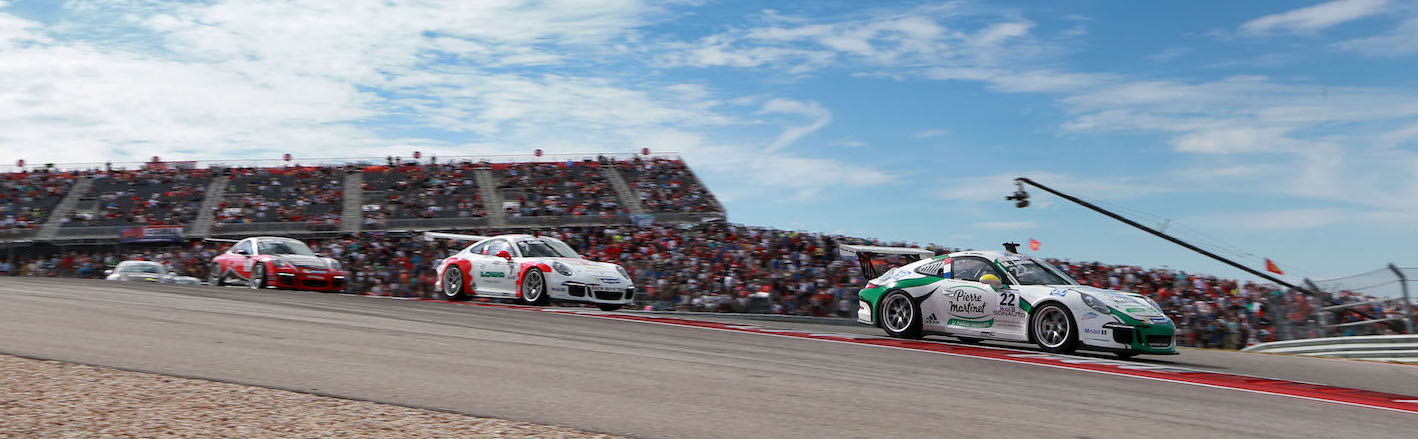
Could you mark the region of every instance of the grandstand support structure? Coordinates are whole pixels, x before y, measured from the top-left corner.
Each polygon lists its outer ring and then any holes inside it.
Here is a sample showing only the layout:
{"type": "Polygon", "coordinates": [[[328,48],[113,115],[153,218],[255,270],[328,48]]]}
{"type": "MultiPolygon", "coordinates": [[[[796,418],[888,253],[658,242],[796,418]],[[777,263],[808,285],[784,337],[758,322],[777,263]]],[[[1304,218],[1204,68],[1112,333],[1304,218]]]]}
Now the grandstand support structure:
{"type": "Polygon", "coordinates": [[[68,218],[72,215],[79,201],[89,190],[93,183],[93,177],[84,176],[78,178],[69,189],[63,200],[51,210],[48,217],[35,237],[40,240],[52,240],[57,236],[64,222],[63,219],[68,218]]]}
{"type": "Polygon", "coordinates": [[[363,189],[364,177],[363,172],[347,172],[343,181],[343,209],[341,213],[340,226],[340,231],[352,233],[361,231],[363,217],[364,193],[363,189]]]}
{"type": "Polygon", "coordinates": [[[617,169],[613,166],[605,166],[602,170],[607,179],[617,192],[622,205],[626,207],[630,214],[637,215],[646,213],[639,196],[627,183],[617,169]]]}
{"type": "Polygon", "coordinates": [[[212,224],[215,218],[215,210],[224,198],[227,184],[231,181],[229,175],[218,175],[209,182],[204,194],[204,199],[200,206],[197,218],[193,222],[184,232],[188,237],[205,237],[210,235],[212,224]]]}
{"type": "Polygon", "coordinates": [[[488,214],[487,218],[491,227],[501,228],[507,225],[506,213],[503,207],[503,199],[499,191],[491,169],[489,168],[480,168],[475,170],[474,175],[485,202],[486,208],[488,214]]]}

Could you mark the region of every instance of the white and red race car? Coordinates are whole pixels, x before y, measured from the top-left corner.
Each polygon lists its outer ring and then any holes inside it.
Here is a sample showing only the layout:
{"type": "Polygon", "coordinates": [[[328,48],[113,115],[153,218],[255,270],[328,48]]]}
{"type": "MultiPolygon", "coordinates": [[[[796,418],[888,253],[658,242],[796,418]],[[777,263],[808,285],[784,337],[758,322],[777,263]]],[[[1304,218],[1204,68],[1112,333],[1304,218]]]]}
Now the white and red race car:
{"type": "Polygon", "coordinates": [[[426,232],[425,239],[450,239],[474,243],[438,263],[435,289],[440,298],[446,300],[465,300],[471,297],[511,298],[528,305],[543,305],[555,300],[595,303],[601,310],[612,311],[631,303],[636,291],[630,276],[623,267],[610,263],[587,261],[562,241],[554,238],[520,234],[501,235],[492,237],[435,232],[426,232]]]}

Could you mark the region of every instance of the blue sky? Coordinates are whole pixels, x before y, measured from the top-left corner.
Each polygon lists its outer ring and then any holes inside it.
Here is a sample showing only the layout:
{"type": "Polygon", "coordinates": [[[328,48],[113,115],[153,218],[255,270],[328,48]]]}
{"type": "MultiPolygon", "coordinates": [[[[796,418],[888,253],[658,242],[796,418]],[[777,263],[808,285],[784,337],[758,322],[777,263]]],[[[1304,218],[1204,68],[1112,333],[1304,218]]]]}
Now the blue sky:
{"type": "Polygon", "coordinates": [[[1418,267],[1418,61],[1418,4],[1383,0],[1203,2],[991,1],[887,2],[584,1],[580,0],[436,2],[70,0],[65,2],[0,0],[0,140],[0,163],[89,162],[105,160],[274,158],[291,151],[297,158],[405,155],[417,150],[446,157],[525,153],[537,147],[552,153],[678,151],[725,202],[733,222],[977,248],[1037,238],[1043,255],[1240,275],[1233,270],[1035,190],[1033,207],[1017,210],[1004,201],[1014,176],[1026,176],[1114,208],[1260,268],[1262,256],[1274,259],[1292,280],[1330,277],[1378,268],[1389,262],[1418,267]]]}

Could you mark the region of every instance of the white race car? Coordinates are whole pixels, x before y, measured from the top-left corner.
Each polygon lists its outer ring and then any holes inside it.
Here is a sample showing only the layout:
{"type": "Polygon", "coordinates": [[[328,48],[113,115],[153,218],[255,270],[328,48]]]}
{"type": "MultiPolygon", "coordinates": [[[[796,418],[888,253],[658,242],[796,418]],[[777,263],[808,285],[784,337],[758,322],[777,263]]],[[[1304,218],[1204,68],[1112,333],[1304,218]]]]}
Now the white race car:
{"type": "Polygon", "coordinates": [[[635,288],[626,269],[616,264],[587,261],[559,239],[521,234],[503,235],[491,237],[434,232],[426,232],[425,239],[450,239],[474,242],[466,248],[438,262],[435,289],[441,298],[447,300],[465,300],[470,297],[512,298],[528,305],[542,305],[554,300],[590,302],[607,311],[619,309],[634,300],[635,288]]]}
{"type": "Polygon", "coordinates": [[[937,256],[925,249],[841,245],[840,252],[856,254],[865,276],[871,280],[859,294],[858,322],[881,327],[892,337],[918,338],[926,334],[949,335],[970,343],[985,339],[1033,342],[1047,352],[1068,353],[1080,349],[1113,352],[1124,358],[1140,354],[1176,354],[1175,327],[1156,302],[1140,294],[1082,286],[1042,259],[1006,251],[966,251],[937,256]],[[920,260],[877,274],[879,258],[901,257],[920,260]]]}
{"type": "Polygon", "coordinates": [[[167,266],[159,262],[147,261],[130,260],[120,262],[114,269],[106,270],[106,280],[121,281],[153,282],[186,285],[199,285],[200,281],[196,277],[178,275],[174,272],[169,271],[167,266]]]}

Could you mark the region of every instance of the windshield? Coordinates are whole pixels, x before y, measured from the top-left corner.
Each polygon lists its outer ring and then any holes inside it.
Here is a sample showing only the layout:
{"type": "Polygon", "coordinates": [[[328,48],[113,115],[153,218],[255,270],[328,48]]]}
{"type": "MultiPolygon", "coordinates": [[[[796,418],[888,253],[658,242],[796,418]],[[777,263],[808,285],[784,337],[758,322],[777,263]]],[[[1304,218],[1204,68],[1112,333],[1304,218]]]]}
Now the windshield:
{"type": "Polygon", "coordinates": [[[1022,285],[1072,285],[1077,283],[1045,263],[1031,260],[1001,260],[1001,265],[1022,285]]]}
{"type": "Polygon", "coordinates": [[[293,240],[279,240],[281,241],[268,240],[258,242],[258,254],[269,255],[284,254],[314,256],[316,255],[311,249],[302,242],[293,240]]]}
{"type": "Polygon", "coordinates": [[[133,273],[163,273],[162,266],[158,264],[128,264],[119,269],[120,272],[133,273]]]}
{"type": "Polygon", "coordinates": [[[538,239],[527,240],[518,241],[517,245],[523,257],[557,257],[574,258],[578,255],[565,244],[558,241],[538,239]]]}

